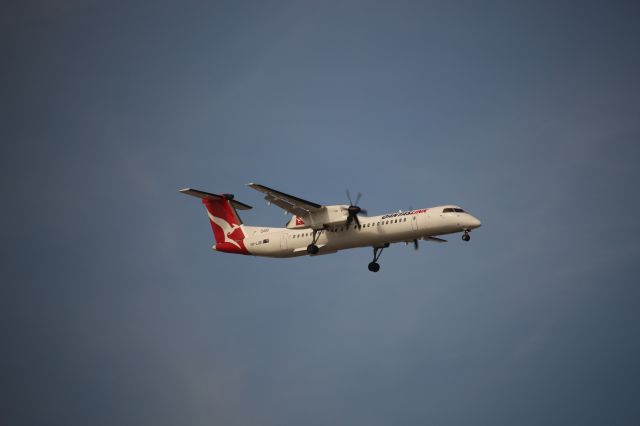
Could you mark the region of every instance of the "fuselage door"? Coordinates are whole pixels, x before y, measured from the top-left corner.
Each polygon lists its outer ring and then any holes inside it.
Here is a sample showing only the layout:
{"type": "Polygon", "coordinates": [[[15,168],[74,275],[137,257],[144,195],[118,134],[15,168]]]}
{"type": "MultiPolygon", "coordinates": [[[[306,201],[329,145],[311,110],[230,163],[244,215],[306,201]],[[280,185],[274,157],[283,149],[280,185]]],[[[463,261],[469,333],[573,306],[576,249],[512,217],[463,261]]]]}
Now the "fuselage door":
{"type": "Polygon", "coordinates": [[[280,248],[282,249],[286,249],[287,247],[287,236],[288,236],[286,232],[282,232],[280,238],[280,248]]]}
{"type": "Polygon", "coordinates": [[[417,231],[418,229],[418,224],[417,215],[415,214],[413,216],[412,214],[410,221],[411,223],[411,227],[413,231],[417,231]]]}

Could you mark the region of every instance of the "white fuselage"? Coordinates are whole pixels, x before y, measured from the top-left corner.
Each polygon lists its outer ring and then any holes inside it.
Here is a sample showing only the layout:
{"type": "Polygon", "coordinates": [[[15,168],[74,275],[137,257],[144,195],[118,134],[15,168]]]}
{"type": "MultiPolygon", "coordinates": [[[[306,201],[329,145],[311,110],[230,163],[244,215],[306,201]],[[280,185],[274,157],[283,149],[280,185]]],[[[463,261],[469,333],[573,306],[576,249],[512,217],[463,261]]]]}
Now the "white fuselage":
{"type": "MultiPolygon", "coordinates": [[[[466,212],[443,212],[458,207],[448,205],[430,208],[399,212],[376,216],[359,216],[360,226],[353,223],[347,228],[345,224],[331,225],[320,231],[316,243],[319,248],[318,255],[333,253],[340,250],[361,247],[382,247],[390,243],[409,242],[420,239],[470,230],[480,226],[480,221],[466,212]]],[[[313,232],[311,228],[294,229],[246,226],[241,225],[245,235],[244,244],[251,255],[282,258],[307,255],[307,246],[312,243],[313,232]]]]}

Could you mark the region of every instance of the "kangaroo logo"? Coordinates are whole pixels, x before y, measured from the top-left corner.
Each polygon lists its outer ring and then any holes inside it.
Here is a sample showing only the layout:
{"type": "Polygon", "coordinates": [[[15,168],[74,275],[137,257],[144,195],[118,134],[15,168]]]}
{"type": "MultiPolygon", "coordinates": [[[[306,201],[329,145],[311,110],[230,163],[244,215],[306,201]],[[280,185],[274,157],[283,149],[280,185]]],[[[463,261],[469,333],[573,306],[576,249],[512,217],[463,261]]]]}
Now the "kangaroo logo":
{"type": "Polygon", "coordinates": [[[240,228],[240,226],[236,224],[231,225],[223,219],[212,215],[211,213],[207,211],[210,220],[223,230],[224,240],[225,243],[230,243],[241,249],[241,246],[234,240],[230,237],[236,230],[240,228]]]}
{"type": "Polygon", "coordinates": [[[297,215],[295,218],[295,224],[296,226],[300,225],[304,225],[305,223],[302,218],[298,217],[297,215]]]}

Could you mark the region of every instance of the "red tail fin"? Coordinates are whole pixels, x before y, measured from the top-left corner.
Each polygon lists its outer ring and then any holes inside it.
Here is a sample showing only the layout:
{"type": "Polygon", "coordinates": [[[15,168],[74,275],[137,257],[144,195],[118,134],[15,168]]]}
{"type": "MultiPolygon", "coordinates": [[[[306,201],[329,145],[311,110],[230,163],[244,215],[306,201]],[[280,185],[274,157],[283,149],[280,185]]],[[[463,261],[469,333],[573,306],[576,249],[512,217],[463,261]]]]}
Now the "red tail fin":
{"type": "Polygon", "coordinates": [[[242,227],[242,223],[235,208],[248,209],[252,207],[234,200],[232,194],[217,195],[187,188],[179,191],[183,193],[201,198],[203,203],[206,207],[212,229],[216,242],[215,249],[219,251],[235,253],[249,254],[245,246],[243,241],[245,237],[242,227]]]}

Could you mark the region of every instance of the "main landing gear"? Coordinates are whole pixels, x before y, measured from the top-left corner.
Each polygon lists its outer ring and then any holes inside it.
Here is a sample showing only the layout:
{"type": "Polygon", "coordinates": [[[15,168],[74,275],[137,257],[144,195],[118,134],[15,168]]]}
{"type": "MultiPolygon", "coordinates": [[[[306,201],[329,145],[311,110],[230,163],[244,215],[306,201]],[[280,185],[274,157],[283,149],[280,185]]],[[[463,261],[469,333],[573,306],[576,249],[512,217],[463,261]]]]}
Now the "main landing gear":
{"type": "Polygon", "coordinates": [[[318,245],[317,247],[316,243],[320,235],[320,230],[315,230],[314,228],[313,232],[312,243],[307,246],[307,250],[308,254],[313,255],[317,254],[319,250],[318,245]]]}
{"type": "Polygon", "coordinates": [[[462,240],[467,241],[471,240],[470,239],[469,231],[467,230],[465,230],[462,236],[462,240]]]}
{"type": "Polygon", "coordinates": [[[389,246],[389,244],[386,244],[382,247],[373,247],[374,255],[373,261],[368,264],[368,267],[369,271],[373,272],[377,272],[380,270],[380,266],[377,262],[380,257],[382,253],[383,249],[389,246]]]}

